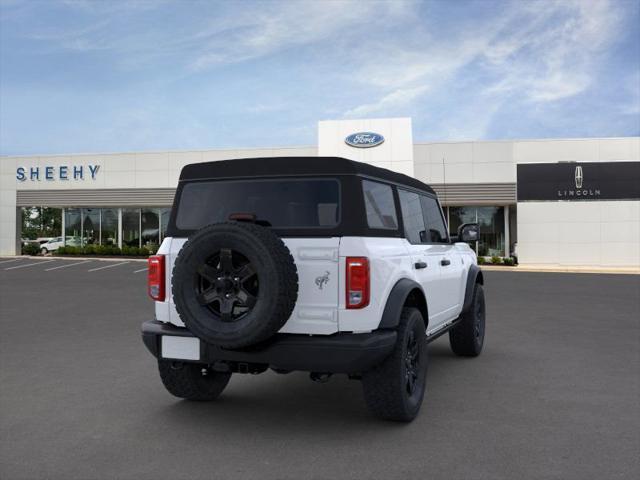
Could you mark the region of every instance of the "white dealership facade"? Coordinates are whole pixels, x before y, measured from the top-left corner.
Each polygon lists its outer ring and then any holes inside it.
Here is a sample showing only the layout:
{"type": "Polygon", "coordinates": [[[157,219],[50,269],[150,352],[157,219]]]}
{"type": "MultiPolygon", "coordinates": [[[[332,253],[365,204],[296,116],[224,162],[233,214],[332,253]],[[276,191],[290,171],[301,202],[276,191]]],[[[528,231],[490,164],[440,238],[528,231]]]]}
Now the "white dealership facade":
{"type": "Polygon", "coordinates": [[[181,168],[190,163],[250,157],[271,157],[340,156],[362,161],[410,175],[432,186],[438,193],[452,232],[462,222],[477,221],[481,224],[481,240],[475,248],[484,256],[510,256],[516,251],[520,263],[534,265],[640,268],[640,137],[499,141],[413,142],[411,120],[406,118],[324,121],[319,123],[317,146],[274,148],[2,157],[0,161],[0,255],[20,254],[21,208],[34,206],[60,208],[63,236],[78,238],[84,243],[143,246],[161,241],[181,168]],[[352,146],[344,140],[356,133],[364,133],[364,138],[381,138],[377,145],[352,146]]]}

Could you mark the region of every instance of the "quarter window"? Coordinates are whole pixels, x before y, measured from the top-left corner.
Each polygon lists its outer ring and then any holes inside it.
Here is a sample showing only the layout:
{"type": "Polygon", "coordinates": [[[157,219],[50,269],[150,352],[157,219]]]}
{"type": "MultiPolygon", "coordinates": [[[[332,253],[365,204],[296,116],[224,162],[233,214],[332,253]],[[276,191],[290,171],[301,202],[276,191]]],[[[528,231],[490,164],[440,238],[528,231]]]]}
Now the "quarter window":
{"type": "Polygon", "coordinates": [[[363,180],[363,191],[368,225],[370,228],[396,230],[398,225],[397,220],[396,211],[392,188],[388,185],[371,181],[363,180]]]}
{"type": "Polygon", "coordinates": [[[447,232],[440,207],[435,198],[424,196],[420,196],[424,219],[427,229],[426,241],[429,243],[448,243],[448,236],[447,232]]]}
{"type": "Polygon", "coordinates": [[[426,237],[425,220],[423,215],[420,197],[418,194],[400,189],[398,190],[406,239],[412,244],[417,244],[424,243],[426,237]]]}

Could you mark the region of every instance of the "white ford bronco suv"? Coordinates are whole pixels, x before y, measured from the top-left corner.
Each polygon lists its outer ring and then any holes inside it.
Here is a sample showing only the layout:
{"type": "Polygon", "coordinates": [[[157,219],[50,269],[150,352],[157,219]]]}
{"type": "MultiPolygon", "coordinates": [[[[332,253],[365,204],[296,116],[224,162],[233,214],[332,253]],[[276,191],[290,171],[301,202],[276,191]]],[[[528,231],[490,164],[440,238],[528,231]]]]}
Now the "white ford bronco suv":
{"type": "Polygon", "coordinates": [[[335,157],[289,157],[240,159],[187,165],[182,170],[166,235],[156,256],[149,257],[148,292],[155,302],[155,320],[142,324],[143,343],[158,360],[161,381],[172,395],[191,400],[211,400],[220,395],[233,373],[261,373],[269,369],[282,374],[297,370],[309,371],[313,380],[326,381],[331,374],[345,374],[362,381],[366,403],[375,416],[398,421],[411,421],[419,411],[425,391],[428,343],[448,331],[453,353],[464,356],[479,356],[483,346],[485,327],[484,281],[473,251],[465,242],[478,240],[478,224],[462,224],[455,238],[450,238],[437,197],[432,189],[414,178],[363,163],[335,157]]]}

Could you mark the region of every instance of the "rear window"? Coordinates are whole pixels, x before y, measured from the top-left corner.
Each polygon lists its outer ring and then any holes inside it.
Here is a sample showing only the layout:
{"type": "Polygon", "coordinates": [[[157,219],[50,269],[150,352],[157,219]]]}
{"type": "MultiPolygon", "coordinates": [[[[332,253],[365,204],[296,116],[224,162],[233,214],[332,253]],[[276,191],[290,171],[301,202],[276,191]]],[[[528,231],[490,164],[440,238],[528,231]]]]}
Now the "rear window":
{"type": "Polygon", "coordinates": [[[195,230],[210,224],[227,221],[230,215],[241,213],[255,215],[258,221],[266,222],[275,228],[332,228],[338,225],[340,220],[339,190],[341,185],[337,179],[274,179],[272,180],[241,180],[196,182],[184,184],[180,195],[175,222],[177,228],[181,230],[195,230]]]}
{"type": "Polygon", "coordinates": [[[367,180],[363,180],[362,184],[368,225],[371,228],[396,230],[397,226],[396,210],[395,205],[392,188],[388,185],[367,180]]]}

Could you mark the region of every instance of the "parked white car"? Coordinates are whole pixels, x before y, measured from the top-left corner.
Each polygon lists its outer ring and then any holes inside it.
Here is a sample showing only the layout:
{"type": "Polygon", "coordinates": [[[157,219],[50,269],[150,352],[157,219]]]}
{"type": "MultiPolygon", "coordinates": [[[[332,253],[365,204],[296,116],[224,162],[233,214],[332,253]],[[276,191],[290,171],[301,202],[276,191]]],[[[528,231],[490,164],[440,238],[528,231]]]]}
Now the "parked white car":
{"type": "Polygon", "coordinates": [[[258,158],[187,165],[182,171],[167,234],[157,254],[149,259],[148,292],[155,302],[155,319],[142,324],[143,342],[157,359],[162,382],[171,395],[192,400],[211,400],[220,395],[233,373],[309,371],[313,380],[326,381],[333,374],[346,374],[362,381],[366,403],[375,416],[396,421],[410,421],[417,415],[423,400],[426,382],[428,343],[448,332],[453,353],[468,357],[478,356],[483,348],[485,325],[484,281],[474,251],[465,243],[479,239],[478,224],[462,224],[456,236],[450,236],[435,191],[420,181],[398,173],[342,158],[310,157],[306,158],[258,158]]]}
{"type": "MultiPolygon", "coordinates": [[[[56,251],[61,247],[65,246],[65,242],[63,237],[54,237],[49,240],[41,245],[41,253],[44,255],[56,251]]],[[[80,240],[75,237],[68,237],[66,240],[66,246],[80,246],[81,243],[80,240]]]]}

